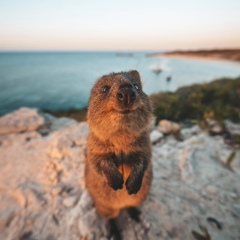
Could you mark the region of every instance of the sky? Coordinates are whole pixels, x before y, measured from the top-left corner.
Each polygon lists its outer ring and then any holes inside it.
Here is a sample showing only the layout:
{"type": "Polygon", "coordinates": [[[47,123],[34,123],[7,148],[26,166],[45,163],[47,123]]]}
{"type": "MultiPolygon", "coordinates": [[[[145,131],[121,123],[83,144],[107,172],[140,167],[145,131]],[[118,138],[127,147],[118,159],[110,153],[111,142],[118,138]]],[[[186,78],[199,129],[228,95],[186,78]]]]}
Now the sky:
{"type": "Polygon", "coordinates": [[[90,50],[158,50],[191,49],[230,48],[240,48],[240,0],[136,0],[100,0],[0,0],[0,51],[11,50],[90,50]]]}

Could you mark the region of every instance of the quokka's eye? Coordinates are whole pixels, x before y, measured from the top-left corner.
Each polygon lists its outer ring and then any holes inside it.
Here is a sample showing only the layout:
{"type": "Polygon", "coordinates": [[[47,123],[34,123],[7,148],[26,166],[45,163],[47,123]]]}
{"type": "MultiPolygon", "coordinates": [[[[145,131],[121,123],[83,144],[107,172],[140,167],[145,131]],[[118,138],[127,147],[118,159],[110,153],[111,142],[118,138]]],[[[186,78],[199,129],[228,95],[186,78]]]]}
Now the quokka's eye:
{"type": "Polygon", "coordinates": [[[139,86],[136,84],[134,84],[134,87],[138,90],[139,90],[139,86]]]}
{"type": "Polygon", "coordinates": [[[110,89],[110,87],[108,86],[104,86],[103,91],[105,93],[107,93],[110,89]]]}

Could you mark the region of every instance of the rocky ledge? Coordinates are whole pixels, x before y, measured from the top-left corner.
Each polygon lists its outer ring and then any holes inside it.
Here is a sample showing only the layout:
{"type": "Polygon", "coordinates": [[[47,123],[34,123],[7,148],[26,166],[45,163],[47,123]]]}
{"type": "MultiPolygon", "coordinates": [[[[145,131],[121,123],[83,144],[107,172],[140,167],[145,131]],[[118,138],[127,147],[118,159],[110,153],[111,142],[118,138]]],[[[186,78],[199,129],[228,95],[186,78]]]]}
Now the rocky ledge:
{"type": "MultiPolygon", "coordinates": [[[[85,188],[84,175],[85,156],[88,127],[85,122],[79,123],[71,119],[63,118],[57,118],[33,109],[22,108],[15,112],[6,115],[0,118],[0,239],[10,240],[15,239],[56,240],[67,239],[71,240],[88,239],[109,239],[107,222],[99,218],[88,193],[85,188]]],[[[117,221],[118,226],[124,239],[240,239],[240,156],[239,147],[227,141],[223,134],[211,134],[201,129],[196,125],[188,128],[180,128],[177,124],[164,121],[157,127],[152,127],[151,134],[153,156],[154,178],[150,194],[140,208],[141,212],[140,222],[135,222],[123,211],[117,221]],[[171,132],[171,125],[173,130],[181,134],[181,141],[177,140],[171,132]]],[[[230,134],[240,134],[240,125],[225,121],[230,134]]]]}

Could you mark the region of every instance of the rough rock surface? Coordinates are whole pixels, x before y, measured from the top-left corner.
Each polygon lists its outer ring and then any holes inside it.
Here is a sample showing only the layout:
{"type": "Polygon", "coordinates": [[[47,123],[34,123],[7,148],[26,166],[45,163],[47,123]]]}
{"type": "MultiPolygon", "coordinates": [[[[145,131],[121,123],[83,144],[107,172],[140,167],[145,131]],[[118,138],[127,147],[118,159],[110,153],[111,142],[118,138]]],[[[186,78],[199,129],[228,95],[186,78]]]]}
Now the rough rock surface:
{"type": "Polygon", "coordinates": [[[156,130],[153,130],[150,134],[150,140],[152,144],[155,144],[163,138],[163,134],[160,132],[156,130]]]}
{"type": "Polygon", "coordinates": [[[166,120],[161,120],[160,122],[159,120],[158,129],[158,130],[164,134],[176,133],[177,132],[180,130],[180,125],[176,123],[166,120]]]}
{"type": "MultiPolygon", "coordinates": [[[[23,130],[0,135],[0,239],[12,240],[19,239],[50,240],[109,239],[109,231],[107,222],[99,218],[88,193],[85,188],[84,175],[85,155],[88,127],[86,123],[78,123],[70,119],[58,119],[46,114],[39,115],[36,111],[37,119],[43,119],[43,124],[38,125],[38,130],[26,128],[23,130]]],[[[201,239],[240,239],[240,151],[226,144],[222,136],[210,136],[196,126],[188,129],[182,129],[183,141],[178,141],[172,136],[163,137],[156,132],[152,134],[154,140],[153,153],[154,177],[150,194],[140,208],[141,212],[140,222],[134,222],[124,210],[117,220],[117,224],[124,239],[201,239]],[[226,160],[234,150],[237,151],[230,167],[226,165],[226,160]]],[[[240,134],[239,124],[227,123],[234,130],[234,134],[240,134]]],[[[18,121],[16,113],[8,114],[9,119],[13,118],[18,121]]]]}
{"type": "Polygon", "coordinates": [[[22,108],[20,108],[20,109],[10,114],[6,114],[6,115],[0,118],[0,134],[17,133],[27,131],[33,131],[37,129],[44,124],[44,120],[43,117],[38,114],[36,109],[22,108]]]}

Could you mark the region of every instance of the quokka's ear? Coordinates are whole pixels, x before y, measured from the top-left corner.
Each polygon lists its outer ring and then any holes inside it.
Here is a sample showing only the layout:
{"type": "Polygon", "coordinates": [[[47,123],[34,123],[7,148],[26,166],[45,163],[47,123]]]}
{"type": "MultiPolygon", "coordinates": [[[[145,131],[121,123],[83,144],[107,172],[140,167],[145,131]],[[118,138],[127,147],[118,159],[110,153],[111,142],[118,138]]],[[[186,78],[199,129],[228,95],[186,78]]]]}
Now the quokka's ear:
{"type": "Polygon", "coordinates": [[[139,85],[140,87],[141,89],[142,87],[141,78],[139,72],[136,70],[130,70],[129,73],[136,81],[139,85]]]}

